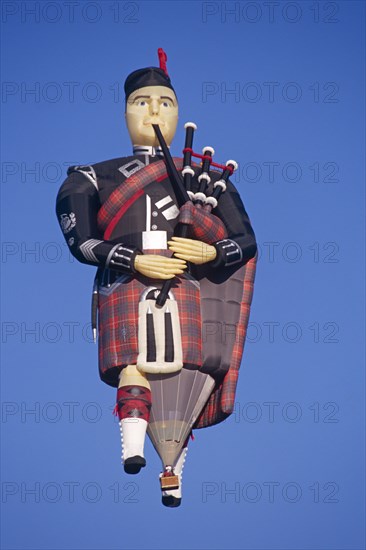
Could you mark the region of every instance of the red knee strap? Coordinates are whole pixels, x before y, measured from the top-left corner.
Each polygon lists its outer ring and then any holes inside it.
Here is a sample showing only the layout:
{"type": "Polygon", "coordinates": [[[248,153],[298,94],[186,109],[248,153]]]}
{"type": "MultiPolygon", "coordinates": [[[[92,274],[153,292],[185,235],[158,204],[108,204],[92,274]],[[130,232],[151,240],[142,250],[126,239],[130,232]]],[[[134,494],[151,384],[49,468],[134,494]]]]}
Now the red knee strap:
{"type": "Polygon", "coordinates": [[[118,387],[117,396],[117,407],[119,419],[129,418],[134,417],[143,419],[147,421],[149,420],[151,405],[151,392],[147,387],[133,385],[118,387]]]}

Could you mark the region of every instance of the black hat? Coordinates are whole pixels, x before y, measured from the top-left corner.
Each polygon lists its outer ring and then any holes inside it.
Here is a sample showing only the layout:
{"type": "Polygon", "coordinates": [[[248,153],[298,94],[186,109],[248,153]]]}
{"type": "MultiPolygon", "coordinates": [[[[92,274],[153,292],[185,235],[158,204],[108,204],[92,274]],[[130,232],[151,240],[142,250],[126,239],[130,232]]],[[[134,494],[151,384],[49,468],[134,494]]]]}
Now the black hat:
{"type": "Polygon", "coordinates": [[[136,70],[129,74],[125,82],[124,87],[126,99],[126,102],[131,93],[140,88],[148,86],[164,86],[171,89],[175,94],[175,91],[171,83],[170,77],[167,72],[166,65],[167,57],[164,51],[159,47],[158,53],[160,64],[160,68],[154,67],[149,67],[136,70]]]}

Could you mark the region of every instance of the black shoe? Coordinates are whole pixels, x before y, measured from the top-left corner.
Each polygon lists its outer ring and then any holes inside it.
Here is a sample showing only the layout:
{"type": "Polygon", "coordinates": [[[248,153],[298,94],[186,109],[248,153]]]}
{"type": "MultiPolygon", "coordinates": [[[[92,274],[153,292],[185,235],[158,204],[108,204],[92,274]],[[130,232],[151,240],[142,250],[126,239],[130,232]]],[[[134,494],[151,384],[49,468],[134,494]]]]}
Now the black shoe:
{"type": "Polygon", "coordinates": [[[146,466],[146,459],[138,455],[125,459],[124,464],[124,471],[129,474],[136,474],[140,472],[141,468],[146,466]]]}
{"type": "Polygon", "coordinates": [[[167,495],[169,496],[162,496],[162,504],[167,507],[179,507],[181,504],[181,498],[175,497],[171,495],[167,495]]]}

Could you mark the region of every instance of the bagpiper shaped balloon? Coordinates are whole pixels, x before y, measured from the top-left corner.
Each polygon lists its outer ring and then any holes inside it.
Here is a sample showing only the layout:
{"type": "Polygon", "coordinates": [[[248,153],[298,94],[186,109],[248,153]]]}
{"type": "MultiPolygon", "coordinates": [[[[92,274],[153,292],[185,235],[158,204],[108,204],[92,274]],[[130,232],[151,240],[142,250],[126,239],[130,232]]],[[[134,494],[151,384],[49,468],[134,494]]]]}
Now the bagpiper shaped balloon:
{"type": "Polygon", "coordinates": [[[166,54],[159,48],[160,67],[150,67],[132,72],[125,81],[127,126],[133,146],[133,155],[86,166],[72,166],[58,194],[56,209],[62,231],[71,252],[79,261],[98,267],[94,285],[92,310],[93,332],[97,332],[96,318],[98,314],[99,371],[103,382],[118,388],[116,411],[119,417],[122,442],[122,457],[125,473],[136,474],[145,466],[144,445],[146,430],[162,461],[163,470],[160,476],[163,504],[170,507],[180,506],[181,498],[181,480],[189,436],[194,428],[202,428],[221,422],[233,412],[236,387],[251,305],[256,263],[256,243],[254,233],[240,197],[229,178],[237,166],[231,159],[224,166],[213,162],[214,149],[206,147],[200,155],[192,150],[195,123],[187,123],[183,159],[170,157],[169,146],[175,134],[178,117],[178,101],[166,68],[166,54]],[[201,158],[201,165],[192,162],[192,157],[201,158]]]}

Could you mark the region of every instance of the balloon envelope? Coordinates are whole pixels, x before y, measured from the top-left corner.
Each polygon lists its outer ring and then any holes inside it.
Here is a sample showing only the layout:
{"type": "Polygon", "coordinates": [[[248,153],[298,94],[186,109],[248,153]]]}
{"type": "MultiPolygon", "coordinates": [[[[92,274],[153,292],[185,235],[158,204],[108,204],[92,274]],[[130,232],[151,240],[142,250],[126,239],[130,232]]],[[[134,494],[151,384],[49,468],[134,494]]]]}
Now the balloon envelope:
{"type": "Polygon", "coordinates": [[[196,420],[207,401],[215,385],[214,379],[209,375],[196,370],[191,370],[184,368],[178,372],[170,374],[147,375],[150,384],[152,396],[152,405],[148,429],[148,434],[163,463],[163,469],[167,466],[174,466],[181,450],[196,420]]]}

